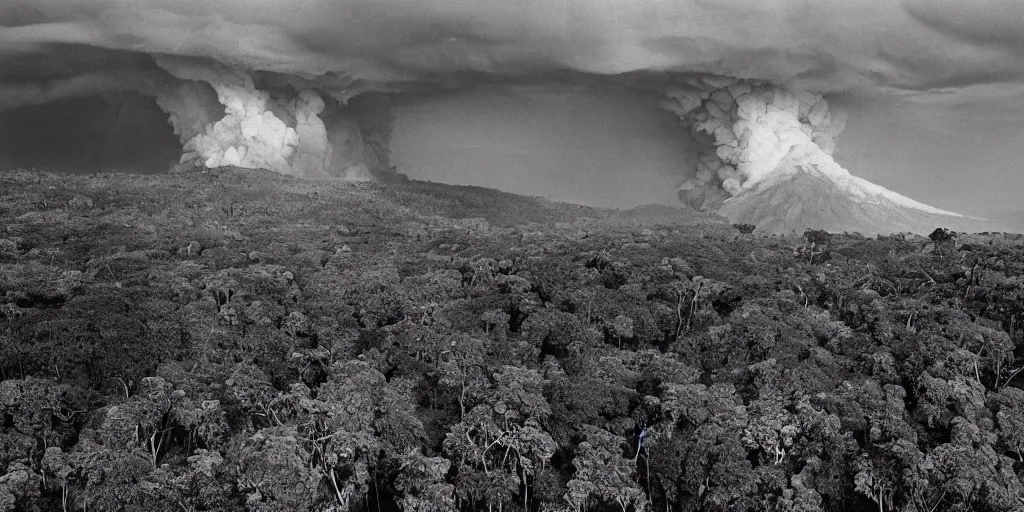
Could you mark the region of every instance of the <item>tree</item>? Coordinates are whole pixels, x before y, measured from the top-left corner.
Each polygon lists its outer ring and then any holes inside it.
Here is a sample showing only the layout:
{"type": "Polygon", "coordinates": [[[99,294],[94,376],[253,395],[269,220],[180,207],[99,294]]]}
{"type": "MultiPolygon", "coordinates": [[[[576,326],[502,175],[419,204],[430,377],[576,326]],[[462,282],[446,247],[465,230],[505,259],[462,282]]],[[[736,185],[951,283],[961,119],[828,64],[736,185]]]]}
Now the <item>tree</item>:
{"type": "Polygon", "coordinates": [[[471,395],[480,391],[486,384],[486,379],[483,373],[486,347],[483,341],[476,338],[464,335],[451,337],[450,347],[441,353],[441,362],[439,366],[440,377],[439,381],[441,385],[455,388],[458,392],[458,402],[461,418],[465,416],[467,399],[471,395]]]}
{"type": "Polygon", "coordinates": [[[316,489],[319,476],[312,467],[310,456],[301,446],[299,432],[293,427],[275,427],[261,430],[244,441],[237,455],[237,484],[240,491],[246,493],[246,506],[249,511],[258,512],[278,510],[310,510],[317,495],[316,489]]]}
{"type": "Polygon", "coordinates": [[[938,243],[947,242],[953,240],[957,238],[956,232],[943,228],[937,228],[928,235],[928,236],[932,241],[938,243]]]}
{"type": "Polygon", "coordinates": [[[248,423],[257,428],[265,426],[281,426],[282,424],[274,406],[280,394],[268,377],[258,366],[243,363],[233,365],[231,374],[225,382],[229,395],[234,399],[245,414],[248,423]]]}
{"type": "Polygon", "coordinates": [[[751,234],[756,228],[756,226],[752,224],[746,224],[740,223],[742,224],[733,224],[733,227],[737,229],[740,233],[745,234],[751,234]]]}
{"type": "Polygon", "coordinates": [[[832,235],[826,231],[822,230],[806,230],[803,235],[806,245],[800,248],[800,253],[807,253],[808,263],[823,262],[830,258],[832,235]]]}
{"type": "MultiPolygon", "coordinates": [[[[550,408],[543,395],[543,382],[537,371],[510,366],[505,366],[493,375],[495,384],[482,398],[481,402],[470,410],[463,420],[451,428],[444,441],[444,451],[450,458],[459,461],[459,471],[477,472],[482,470],[484,478],[479,476],[470,479],[485,483],[493,473],[507,472],[518,477],[524,508],[528,508],[532,479],[542,473],[555,451],[556,444],[549,434],[542,429],[541,424],[550,413],[550,408]]],[[[478,489],[465,496],[470,502],[482,499],[492,505],[492,497],[502,501],[508,496],[493,496],[485,489],[478,489]]]]}
{"type": "Polygon", "coordinates": [[[14,463],[7,467],[7,471],[4,475],[0,475],[0,512],[15,512],[19,510],[35,510],[35,505],[40,496],[40,479],[29,467],[19,463],[14,463]]]}
{"type": "Polygon", "coordinates": [[[374,418],[380,409],[377,397],[386,384],[384,376],[361,362],[340,362],[331,367],[331,379],[320,386],[316,399],[300,399],[301,412],[299,417],[298,438],[309,452],[310,464],[329,486],[333,498],[341,508],[347,510],[353,497],[365,494],[372,484],[372,466],[382,445],[374,432],[374,418]]]}
{"type": "Polygon", "coordinates": [[[650,449],[651,471],[664,491],[666,499],[682,507],[722,510],[743,509],[753,505],[756,483],[743,441],[744,430],[749,422],[747,411],[732,385],[720,384],[709,386],[702,384],[664,384],[661,406],[665,421],[662,427],[656,429],[657,441],[650,449]]]}
{"type": "Polygon", "coordinates": [[[822,230],[806,230],[803,235],[803,238],[810,244],[817,247],[830,245],[832,240],[832,235],[826,231],[822,230]]]}
{"type": "Polygon", "coordinates": [[[851,431],[858,444],[857,458],[852,462],[855,490],[875,503],[880,511],[891,510],[898,504],[908,499],[909,491],[904,479],[904,474],[923,460],[924,455],[920,449],[917,432],[909,418],[905,405],[906,391],[902,386],[891,384],[882,386],[877,382],[869,379],[857,383],[843,382],[835,394],[822,395],[815,398],[824,402],[826,410],[835,411],[842,421],[843,428],[851,431]]]}
{"type": "Polygon", "coordinates": [[[585,425],[582,429],[585,440],[578,445],[572,464],[575,469],[574,475],[568,484],[568,491],[564,497],[573,510],[580,512],[588,509],[588,502],[595,500],[600,503],[617,506],[624,512],[631,509],[637,512],[645,510],[649,504],[646,496],[635,480],[635,466],[632,459],[622,457],[621,439],[605,430],[585,425]]]}
{"type": "Polygon", "coordinates": [[[617,315],[613,320],[611,326],[611,331],[612,333],[618,341],[618,345],[621,349],[621,342],[623,338],[633,338],[634,334],[634,326],[632,318],[624,315],[617,315]]]}
{"type": "MultiPolygon", "coordinates": [[[[3,426],[4,435],[0,435],[0,440],[10,436],[10,446],[14,448],[25,443],[35,446],[49,447],[65,445],[77,436],[74,424],[81,421],[88,407],[84,403],[87,396],[81,389],[40,378],[30,377],[24,379],[11,379],[0,382],[0,416],[7,425],[3,426]]],[[[21,449],[7,453],[0,453],[0,462],[22,458],[17,456],[21,449]]]]}
{"type": "Polygon", "coordinates": [[[998,435],[999,445],[1004,453],[1010,453],[1016,456],[1018,462],[1024,463],[1024,390],[1014,387],[1006,387],[991,397],[990,401],[996,412],[995,416],[998,435]]]}
{"type": "Polygon", "coordinates": [[[456,510],[454,498],[454,486],[446,481],[446,475],[451,463],[447,460],[440,457],[425,457],[417,453],[413,453],[404,457],[401,463],[399,475],[395,482],[395,488],[400,494],[399,506],[403,512],[452,512],[456,510]]]}
{"type": "Polygon", "coordinates": [[[987,441],[990,436],[971,421],[957,416],[951,421],[950,441],[933,448],[915,468],[915,477],[910,485],[912,502],[920,510],[933,510],[940,506],[945,510],[1013,510],[1020,507],[1024,498],[1024,487],[1013,472],[1014,460],[996,453],[987,441]]]}

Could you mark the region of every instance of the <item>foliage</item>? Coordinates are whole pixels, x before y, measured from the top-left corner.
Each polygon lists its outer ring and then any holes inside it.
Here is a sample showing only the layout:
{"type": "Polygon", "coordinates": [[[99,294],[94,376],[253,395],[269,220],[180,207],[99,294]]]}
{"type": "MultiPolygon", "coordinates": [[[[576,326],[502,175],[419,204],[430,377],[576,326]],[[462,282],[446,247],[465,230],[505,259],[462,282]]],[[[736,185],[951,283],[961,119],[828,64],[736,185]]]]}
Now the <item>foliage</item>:
{"type": "Polygon", "coordinates": [[[229,172],[183,176],[92,178],[19,173],[0,175],[0,510],[183,510],[436,511],[513,510],[852,511],[1020,510],[1024,505],[1024,238],[1001,234],[969,235],[937,230],[930,238],[902,235],[874,239],[816,231],[771,238],[694,213],[653,219],[469,189],[413,184],[394,189],[229,172]]]}

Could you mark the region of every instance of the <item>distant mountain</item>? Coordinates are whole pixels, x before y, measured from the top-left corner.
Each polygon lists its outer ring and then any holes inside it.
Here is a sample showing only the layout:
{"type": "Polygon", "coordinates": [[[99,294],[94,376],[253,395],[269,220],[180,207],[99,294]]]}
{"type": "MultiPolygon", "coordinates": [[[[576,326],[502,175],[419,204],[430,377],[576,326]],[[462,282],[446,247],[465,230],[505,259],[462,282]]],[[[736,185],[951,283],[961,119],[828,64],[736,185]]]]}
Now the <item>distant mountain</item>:
{"type": "Polygon", "coordinates": [[[927,234],[939,227],[961,231],[975,232],[1007,230],[994,222],[965,216],[931,207],[858,177],[851,175],[825,154],[795,154],[784,158],[777,168],[762,181],[740,194],[726,200],[718,212],[734,223],[755,224],[757,231],[775,233],[801,232],[807,229],[822,229],[832,232],[857,232],[868,235],[908,232],[927,234]]]}

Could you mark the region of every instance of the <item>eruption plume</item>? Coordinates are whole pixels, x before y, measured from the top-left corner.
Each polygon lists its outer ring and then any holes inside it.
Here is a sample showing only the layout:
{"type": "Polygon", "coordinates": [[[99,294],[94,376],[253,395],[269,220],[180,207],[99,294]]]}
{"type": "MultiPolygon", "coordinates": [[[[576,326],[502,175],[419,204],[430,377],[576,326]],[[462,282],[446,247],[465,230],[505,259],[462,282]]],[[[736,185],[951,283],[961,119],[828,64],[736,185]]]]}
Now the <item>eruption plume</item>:
{"type": "Polygon", "coordinates": [[[823,95],[805,92],[792,92],[778,86],[735,79],[707,78],[690,81],[687,87],[670,89],[664,106],[692,125],[692,130],[700,150],[694,177],[685,181],[679,188],[680,199],[696,208],[721,209],[729,199],[747,193],[756,193],[759,189],[796,172],[815,172],[839,187],[844,195],[869,203],[889,202],[924,213],[959,217],[961,215],[928,206],[854,176],[834,161],[832,155],[836,148],[836,139],[846,126],[846,112],[832,110],[823,95]]]}
{"type": "Polygon", "coordinates": [[[823,95],[810,93],[794,94],[782,88],[739,81],[717,82],[720,87],[709,91],[673,91],[675,105],[669,104],[669,108],[690,122],[695,136],[701,143],[701,151],[695,176],[679,188],[689,203],[697,207],[707,206],[716,207],[722,198],[720,194],[706,194],[705,188],[720,188],[729,196],[735,196],[759,183],[778,167],[779,162],[795,148],[807,149],[812,146],[825,155],[831,155],[835,148],[835,138],[845,128],[846,116],[841,113],[833,115],[823,95]]]}
{"type": "MultiPolygon", "coordinates": [[[[252,77],[246,72],[230,69],[217,63],[207,64],[182,59],[160,58],[158,64],[184,83],[157,97],[158,104],[170,114],[170,120],[183,145],[182,163],[197,161],[210,169],[228,165],[249,168],[264,168],[278,173],[303,177],[326,177],[332,175],[334,146],[330,143],[326,125],[320,117],[328,106],[317,90],[302,89],[289,98],[273,98],[269,92],[257,88],[252,77]],[[219,109],[223,110],[223,116],[217,119],[219,109]]],[[[349,168],[360,163],[347,154],[344,159],[349,168]]],[[[356,136],[347,124],[343,137],[352,138],[356,136]]]]}

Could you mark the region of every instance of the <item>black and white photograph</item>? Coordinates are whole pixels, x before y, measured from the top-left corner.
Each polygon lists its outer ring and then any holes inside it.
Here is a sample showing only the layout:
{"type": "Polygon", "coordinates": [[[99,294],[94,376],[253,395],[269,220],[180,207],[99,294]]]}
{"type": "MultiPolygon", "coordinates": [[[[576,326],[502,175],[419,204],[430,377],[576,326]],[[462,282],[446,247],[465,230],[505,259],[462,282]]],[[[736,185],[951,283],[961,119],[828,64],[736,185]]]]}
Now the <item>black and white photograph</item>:
{"type": "Polygon", "coordinates": [[[1020,0],[0,0],[0,512],[1024,512],[1024,1],[1020,0]]]}

